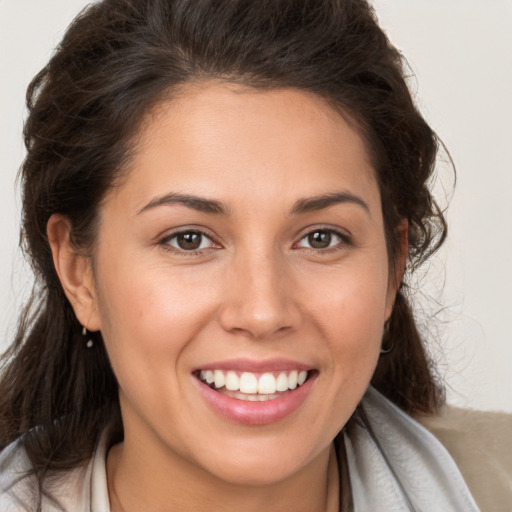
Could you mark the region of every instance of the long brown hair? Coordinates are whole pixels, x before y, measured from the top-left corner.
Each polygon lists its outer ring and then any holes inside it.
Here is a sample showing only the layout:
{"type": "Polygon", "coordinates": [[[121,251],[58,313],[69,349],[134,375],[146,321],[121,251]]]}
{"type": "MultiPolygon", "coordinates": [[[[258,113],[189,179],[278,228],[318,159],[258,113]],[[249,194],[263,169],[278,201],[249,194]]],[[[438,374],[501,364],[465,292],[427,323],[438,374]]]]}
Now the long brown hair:
{"type": "MultiPolygon", "coordinates": [[[[22,243],[38,282],[32,299],[21,317],[16,338],[4,358],[0,384],[0,448],[21,436],[41,486],[46,472],[74,467],[89,458],[99,435],[107,424],[115,424],[121,439],[122,429],[116,382],[99,332],[93,349],[86,349],[80,326],[62,290],[53,265],[46,229],[49,217],[56,211],[69,217],[73,225],[72,240],[76,247],[86,251],[94,242],[99,204],[127,169],[142,120],[152,108],[186,82],[215,78],[257,88],[296,88],[316,94],[354,120],[365,139],[379,184],[390,262],[395,265],[400,251],[399,225],[403,217],[409,221],[409,273],[439,247],[446,234],[446,224],[427,186],[434,169],[439,140],[416,109],[406,84],[403,59],[378,26],[372,7],[364,0],[104,0],[85,9],[71,25],[47,66],[34,78],[27,91],[28,116],[24,132],[27,155],[21,170],[23,201],[22,243]]],[[[372,384],[408,413],[432,412],[443,399],[410,309],[406,283],[402,283],[382,345],[394,349],[381,357],[372,384]]]]}

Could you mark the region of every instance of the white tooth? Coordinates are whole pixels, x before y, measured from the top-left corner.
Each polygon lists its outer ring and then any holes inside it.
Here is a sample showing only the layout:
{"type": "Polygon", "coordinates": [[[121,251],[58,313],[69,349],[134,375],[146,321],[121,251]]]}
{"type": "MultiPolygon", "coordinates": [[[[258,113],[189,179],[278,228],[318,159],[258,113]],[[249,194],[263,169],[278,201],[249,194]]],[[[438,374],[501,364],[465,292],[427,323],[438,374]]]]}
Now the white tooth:
{"type": "Polygon", "coordinates": [[[206,380],[206,372],[205,370],[201,370],[200,373],[200,379],[204,381],[206,380]]]}
{"type": "Polygon", "coordinates": [[[257,393],[258,387],[258,382],[255,375],[249,372],[243,372],[240,378],[239,388],[242,393],[251,394],[257,393]]]}
{"type": "Polygon", "coordinates": [[[228,371],[225,378],[225,385],[226,389],[231,391],[235,391],[239,390],[240,379],[234,371],[228,371]]]}
{"type": "Polygon", "coordinates": [[[214,376],[213,371],[209,370],[208,369],[205,373],[205,379],[208,384],[209,384],[213,383],[214,379],[214,376]]]}
{"type": "Polygon", "coordinates": [[[214,378],[215,386],[216,389],[223,387],[225,384],[225,376],[223,371],[219,370],[214,370],[213,374],[214,378]]]}
{"type": "Polygon", "coordinates": [[[307,371],[300,371],[298,375],[298,377],[297,381],[299,385],[303,385],[307,378],[307,371]]]}
{"type": "Polygon", "coordinates": [[[266,395],[272,394],[276,392],[276,380],[272,373],[264,373],[260,378],[258,382],[258,393],[266,395]]]}
{"type": "Polygon", "coordinates": [[[259,395],[255,394],[247,394],[246,396],[245,394],[243,400],[250,401],[254,401],[252,402],[259,401],[259,395]]]}
{"type": "Polygon", "coordinates": [[[289,389],[295,389],[297,386],[298,372],[294,370],[295,371],[291,371],[289,376],[288,377],[288,385],[289,389]]]}
{"type": "Polygon", "coordinates": [[[270,395],[261,394],[263,395],[255,395],[257,396],[259,401],[261,402],[266,401],[268,401],[270,397],[268,396],[270,395]]]}
{"type": "Polygon", "coordinates": [[[282,392],[288,390],[288,378],[285,372],[281,372],[278,377],[276,381],[276,391],[282,392]]]}

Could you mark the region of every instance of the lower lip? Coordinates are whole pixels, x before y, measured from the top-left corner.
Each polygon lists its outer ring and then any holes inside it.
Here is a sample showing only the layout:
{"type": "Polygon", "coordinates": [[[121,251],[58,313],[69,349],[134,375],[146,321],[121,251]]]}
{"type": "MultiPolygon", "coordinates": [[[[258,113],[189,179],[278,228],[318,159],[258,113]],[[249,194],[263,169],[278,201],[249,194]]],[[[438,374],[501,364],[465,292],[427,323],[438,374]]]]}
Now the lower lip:
{"type": "Polygon", "coordinates": [[[251,425],[263,425],[273,423],[281,420],[290,415],[300,407],[306,399],[313,385],[317,374],[312,374],[304,384],[278,398],[262,402],[252,402],[233,398],[216,391],[195,377],[194,378],[198,385],[202,395],[215,412],[231,421],[242,424],[251,425]]]}

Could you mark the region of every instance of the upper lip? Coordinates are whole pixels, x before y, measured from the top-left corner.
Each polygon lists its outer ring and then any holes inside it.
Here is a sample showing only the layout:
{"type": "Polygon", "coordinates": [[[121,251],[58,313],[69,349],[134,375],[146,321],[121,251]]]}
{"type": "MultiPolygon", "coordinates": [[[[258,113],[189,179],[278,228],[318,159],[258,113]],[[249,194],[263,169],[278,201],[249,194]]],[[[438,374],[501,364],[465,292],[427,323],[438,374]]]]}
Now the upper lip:
{"type": "Polygon", "coordinates": [[[243,358],[238,358],[236,359],[232,359],[219,361],[208,363],[195,369],[195,371],[204,370],[230,370],[257,373],[290,370],[303,370],[308,371],[314,368],[310,365],[289,359],[282,358],[278,358],[262,360],[258,360],[243,358]]]}

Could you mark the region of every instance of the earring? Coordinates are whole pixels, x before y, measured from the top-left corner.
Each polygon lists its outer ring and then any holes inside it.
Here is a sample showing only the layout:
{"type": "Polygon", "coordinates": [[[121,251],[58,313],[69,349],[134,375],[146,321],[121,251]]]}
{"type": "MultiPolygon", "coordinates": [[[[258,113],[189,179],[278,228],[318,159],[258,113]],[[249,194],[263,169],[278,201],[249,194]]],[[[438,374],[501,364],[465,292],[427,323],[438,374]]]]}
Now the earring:
{"type": "MultiPolygon", "coordinates": [[[[382,347],[380,352],[381,354],[382,355],[390,353],[393,349],[395,344],[391,343],[389,347],[385,349],[386,348],[382,347]]],[[[389,325],[390,323],[388,319],[384,324],[383,337],[383,338],[387,336],[389,332],[389,325]]]]}
{"type": "Polygon", "coordinates": [[[390,353],[393,350],[394,346],[392,343],[387,349],[381,348],[380,353],[382,355],[390,353]]]}
{"type": "MultiPolygon", "coordinates": [[[[89,338],[86,344],[86,347],[90,349],[91,348],[92,348],[94,344],[93,340],[89,338]]],[[[87,336],[87,330],[85,326],[83,326],[82,333],[82,334],[84,337],[87,336]]]]}

